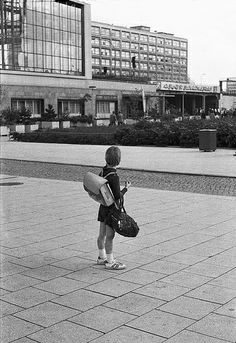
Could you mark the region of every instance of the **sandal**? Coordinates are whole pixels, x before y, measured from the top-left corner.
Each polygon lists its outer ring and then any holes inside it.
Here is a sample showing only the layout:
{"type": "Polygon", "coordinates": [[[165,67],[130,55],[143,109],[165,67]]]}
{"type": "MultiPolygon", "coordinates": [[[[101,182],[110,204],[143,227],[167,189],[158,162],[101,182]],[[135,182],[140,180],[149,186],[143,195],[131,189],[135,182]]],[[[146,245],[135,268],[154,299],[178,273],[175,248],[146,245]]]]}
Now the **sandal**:
{"type": "Polygon", "coordinates": [[[110,263],[106,263],[105,266],[106,269],[111,270],[122,270],[126,268],[126,267],[123,263],[114,261],[115,262],[110,263]]]}

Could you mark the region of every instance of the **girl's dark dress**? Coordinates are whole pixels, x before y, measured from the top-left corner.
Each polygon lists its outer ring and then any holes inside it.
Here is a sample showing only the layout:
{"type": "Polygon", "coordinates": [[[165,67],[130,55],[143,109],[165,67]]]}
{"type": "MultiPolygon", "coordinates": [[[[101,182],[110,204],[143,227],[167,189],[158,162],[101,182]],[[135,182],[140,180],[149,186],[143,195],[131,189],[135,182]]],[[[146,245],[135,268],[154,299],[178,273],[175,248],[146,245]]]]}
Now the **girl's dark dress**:
{"type": "MultiPolygon", "coordinates": [[[[125,188],[120,191],[120,184],[119,177],[116,172],[116,168],[109,168],[105,166],[99,175],[103,177],[107,176],[108,183],[110,187],[116,201],[120,200],[126,192],[128,190],[125,188]],[[112,173],[111,176],[107,174],[112,173]]],[[[105,221],[110,211],[115,205],[114,204],[108,207],[103,205],[100,205],[98,215],[98,221],[102,222],[106,222],[105,221]]]]}

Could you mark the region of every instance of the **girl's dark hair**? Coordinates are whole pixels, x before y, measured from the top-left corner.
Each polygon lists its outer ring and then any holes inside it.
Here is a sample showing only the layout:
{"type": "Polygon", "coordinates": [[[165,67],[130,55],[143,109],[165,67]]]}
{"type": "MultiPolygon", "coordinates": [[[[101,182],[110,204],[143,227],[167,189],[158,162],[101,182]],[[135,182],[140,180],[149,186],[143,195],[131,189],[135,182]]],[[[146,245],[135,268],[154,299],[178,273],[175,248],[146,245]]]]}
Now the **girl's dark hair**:
{"type": "Polygon", "coordinates": [[[110,146],[106,151],[105,156],[105,160],[107,164],[114,167],[119,165],[121,160],[121,152],[119,148],[115,146],[110,146]]]}

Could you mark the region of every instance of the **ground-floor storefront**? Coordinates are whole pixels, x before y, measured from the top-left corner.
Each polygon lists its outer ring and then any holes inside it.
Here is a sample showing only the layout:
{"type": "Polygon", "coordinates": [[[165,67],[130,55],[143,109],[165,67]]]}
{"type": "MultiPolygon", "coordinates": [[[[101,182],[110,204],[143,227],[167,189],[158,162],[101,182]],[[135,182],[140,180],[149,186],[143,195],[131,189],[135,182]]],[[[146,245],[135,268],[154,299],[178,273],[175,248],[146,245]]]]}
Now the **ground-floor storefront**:
{"type": "Polygon", "coordinates": [[[68,114],[71,116],[85,115],[92,116],[96,125],[108,125],[111,113],[123,112],[124,118],[135,119],[148,115],[157,116],[161,116],[169,114],[178,115],[193,115],[197,114],[201,111],[207,112],[209,108],[217,109],[219,105],[219,92],[217,87],[198,86],[194,85],[163,82],[157,85],[105,81],[87,80],[79,80],[75,78],[68,79],[59,77],[56,78],[41,76],[19,74],[16,76],[12,74],[3,75],[0,90],[1,101],[0,102],[0,112],[7,108],[18,109],[23,107],[28,108],[31,112],[33,117],[37,117],[42,115],[49,104],[52,105],[59,119],[68,114]]]}

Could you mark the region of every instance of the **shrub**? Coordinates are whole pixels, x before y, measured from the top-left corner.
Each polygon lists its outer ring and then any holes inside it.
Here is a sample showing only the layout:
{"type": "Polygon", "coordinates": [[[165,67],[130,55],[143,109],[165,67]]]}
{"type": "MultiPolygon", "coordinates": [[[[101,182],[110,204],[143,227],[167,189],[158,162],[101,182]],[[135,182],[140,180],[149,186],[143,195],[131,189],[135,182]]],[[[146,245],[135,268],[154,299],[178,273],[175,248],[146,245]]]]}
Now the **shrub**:
{"type": "Polygon", "coordinates": [[[54,110],[53,105],[49,104],[48,103],[48,107],[44,110],[46,111],[41,115],[41,121],[54,121],[56,119],[57,115],[54,110]]]}

